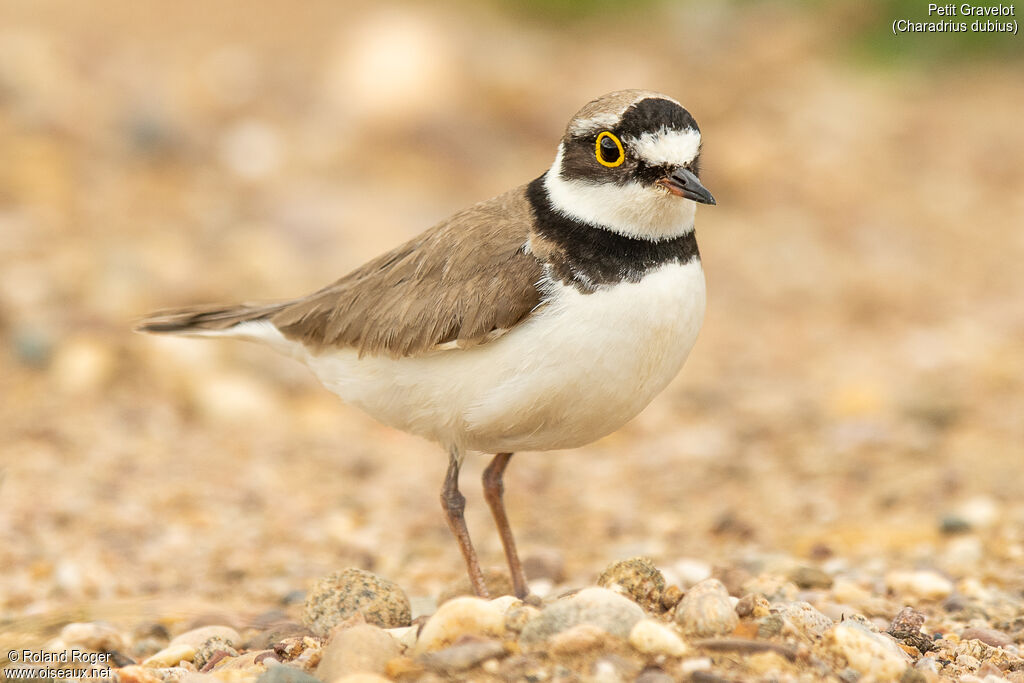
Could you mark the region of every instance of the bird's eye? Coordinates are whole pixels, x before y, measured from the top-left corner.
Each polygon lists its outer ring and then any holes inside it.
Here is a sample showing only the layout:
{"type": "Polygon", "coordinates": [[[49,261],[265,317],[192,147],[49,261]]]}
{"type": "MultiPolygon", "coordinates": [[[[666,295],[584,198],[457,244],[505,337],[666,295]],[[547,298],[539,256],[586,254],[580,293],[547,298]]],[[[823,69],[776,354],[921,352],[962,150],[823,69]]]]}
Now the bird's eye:
{"type": "Polygon", "coordinates": [[[625,156],[624,149],[620,141],[615,135],[608,131],[604,131],[598,135],[595,146],[595,154],[597,159],[603,166],[610,167],[616,167],[623,163],[625,156]]]}

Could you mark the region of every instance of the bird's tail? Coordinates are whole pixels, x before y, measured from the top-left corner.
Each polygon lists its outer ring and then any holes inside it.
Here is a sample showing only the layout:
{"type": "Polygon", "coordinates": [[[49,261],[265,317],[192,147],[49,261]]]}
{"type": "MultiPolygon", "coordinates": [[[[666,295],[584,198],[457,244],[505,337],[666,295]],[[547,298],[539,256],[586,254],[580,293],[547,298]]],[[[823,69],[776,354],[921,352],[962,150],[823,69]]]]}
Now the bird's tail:
{"type": "Polygon", "coordinates": [[[243,323],[261,321],[281,308],[282,304],[238,304],[236,305],[208,305],[158,311],[145,317],[136,324],[135,331],[149,333],[206,336],[232,335],[232,329],[243,323]]]}

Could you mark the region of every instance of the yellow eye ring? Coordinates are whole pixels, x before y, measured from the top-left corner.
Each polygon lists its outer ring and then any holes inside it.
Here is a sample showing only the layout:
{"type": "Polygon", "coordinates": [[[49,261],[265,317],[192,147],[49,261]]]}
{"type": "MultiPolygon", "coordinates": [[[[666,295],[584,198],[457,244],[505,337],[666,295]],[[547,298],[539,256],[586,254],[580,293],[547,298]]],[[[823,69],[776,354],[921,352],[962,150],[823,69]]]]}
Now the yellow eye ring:
{"type": "Polygon", "coordinates": [[[625,154],[623,146],[618,138],[611,132],[605,131],[598,134],[595,144],[595,156],[599,163],[606,167],[616,167],[622,164],[625,159],[625,154]],[[613,161],[607,161],[602,155],[602,140],[607,137],[613,141],[618,150],[618,157],[613,161]]]}

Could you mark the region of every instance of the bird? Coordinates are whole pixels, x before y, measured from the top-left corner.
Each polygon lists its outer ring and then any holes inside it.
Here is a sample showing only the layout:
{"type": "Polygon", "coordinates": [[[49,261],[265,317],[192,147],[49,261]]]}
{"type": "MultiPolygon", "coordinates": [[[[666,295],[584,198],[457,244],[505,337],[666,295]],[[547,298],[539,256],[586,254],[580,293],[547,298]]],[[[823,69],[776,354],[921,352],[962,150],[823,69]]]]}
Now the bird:
{"type": "Polygon", "coordinates": [[[258,342],[303,362],[327,389],[384,424],[438,443],[449,455],[440,497],[446,521],[461,551],[473,591],[480,597],[490,597],[464,518],[465,501],[457,481],[467,450],[493,455],[482,476],[483,493],[498,529],[516,597],[530,594],[504,504],[504,474],[514,452],[574,449],[612,433],[638,414],[677,375],[695,343],[705,315],[705,280],[694,230],[696,204],[717,204],[700,180],[701,132],[693,116],[674,98],[649,90],[620,90],[589,101],[568,122],[551,166],[531,181],[457,213],[308,296],[274,303],[200,306],[155,312],[139,321],[137,332],[239,339],[258,342]]]}

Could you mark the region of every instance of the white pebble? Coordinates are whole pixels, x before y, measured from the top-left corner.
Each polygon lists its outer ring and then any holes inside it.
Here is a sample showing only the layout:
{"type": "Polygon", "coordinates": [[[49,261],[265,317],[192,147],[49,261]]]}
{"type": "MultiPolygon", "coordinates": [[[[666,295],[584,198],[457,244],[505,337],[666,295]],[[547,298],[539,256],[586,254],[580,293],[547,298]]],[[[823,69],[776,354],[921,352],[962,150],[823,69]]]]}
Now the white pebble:
{"type": "Polygon", "coordinates": [[[690,650],[679,635],[663,624],[653,619],[644,619],[637,623],[630,632],[629,643],[639,652],[652,655],[665,655],[675,657],[683,656],[690,650]]]}
{"type": "Polygon", "coordinates": [[[881,634],[874,633],[864,626],[852,620],[847,620],[836,625],[824,636],[828,647],[846,659],[848,666],[865,675],[869,675],[884,680],[898,679],[903,672],[911,663],[910,657],[896,645],[894,641],[881,634]]]}
{"type": "Polygon", "coordinates": [[[424,626],[415,649],[417,653],[436,650],[451,644],[462,635],[474,635],[501,638],[505,632],[505,618],[503,612],[489,601],[473,597],[457,597],[443,604],[424,626]]]}
{"type": "Polygon", "coordinates": [[[698,671],[703,671],[710,670],[712,666],[712,660],[707,657],[702,657],[698,658],[692,658],[681,662],[679,669],[682,674],[691,674],[698,671]]]}

